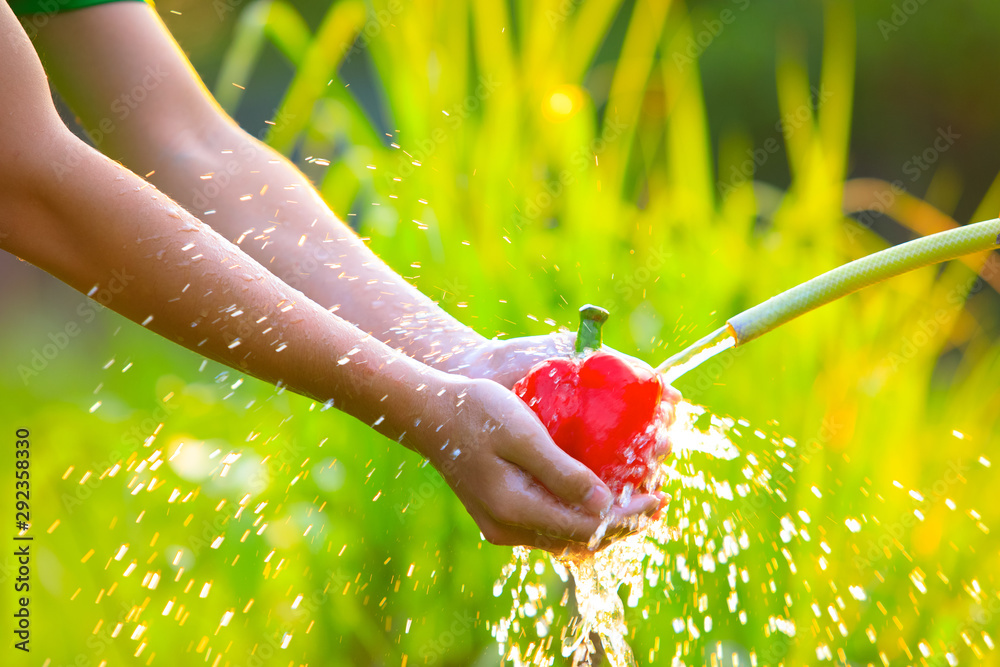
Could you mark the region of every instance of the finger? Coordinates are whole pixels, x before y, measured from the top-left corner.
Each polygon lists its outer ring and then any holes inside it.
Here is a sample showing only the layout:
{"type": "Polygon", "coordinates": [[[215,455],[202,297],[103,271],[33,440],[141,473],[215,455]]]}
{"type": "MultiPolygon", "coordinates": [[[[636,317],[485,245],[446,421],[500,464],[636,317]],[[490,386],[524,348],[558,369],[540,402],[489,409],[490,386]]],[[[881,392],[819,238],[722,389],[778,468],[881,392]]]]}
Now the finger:
{"type": "Polygon", "coordinates": [[[480,529],[482,535],[491,543],[496,545],[523,546],[542,549],[558,555],[585,548],[586,542],[568,540],[550,534],[542,533],[528,527],[512,524],[504,520],[497,520],[486,506],[481,504],[470,511],[480,529]]]}
{"type": "Polygon", "coordinates": [[[546,505],[553,501],[550,494],[534,485],[534,490],[526,488],[506,497],[516,503],[506,507],[528,507],[529,511],[523,515],[499,510],[499,519],[484,506],[480,506],[483,511],[477,522],[481,527],[483,534],[491,543],[501,545],[521,545],[545,550],[558,555],[582,555],[598,551],[623,538],[638,532],[647,525],[646,518],[658,505],[658,497],[642,494],[635,496],[626,507],[616,507],[606,519],[607,523],[597,545],[589,546],[593,536],[600,528],[601,522],[585,516],[572,516],[578,513],[557,503],[553,508],[546,505]]]}
{"type": "Polygon", "coordinates": [[[512,438],[499,453],[503,458],[517,466],[533,477],[552,494],[571,506],[581,506],[594,515],[602,516],[609,510],[613,502],[613,494],[596,474],[584,465],[561,450],[552,440],[536,417],[536,427],[531,433],[512,438]]]}
{"type": "Polygon", "coordinates": [[[616,538],[639,531],[647,525],[649,519],[655,516],[662,504],[662,498],[655,494],[637,494],[631,498],[630,502],[624,507],[615,506],[612,510],[610,515],[610,523],[607,530],[607,534],[616,538]]]}
{"type": "MultiPolygon", "coordinates": [[[[497,487],[503,494],[486,505],[492,518],[501,524],[514,526],[561,540],[588,543],[601,528],[602,520],[563,503],[525,474],[512,466],[501,485],[497,487]]],[[[633,532],[645,524],[643,520],[653,514],[660,506],[660,498],[650,494],[636,494],[625,507],[614,506],[604,519],[607,523],[603,529],[605,535],[616,537],[633,532]]]]}
{"type": "Polygon", "coordinates": [[[644,493],[642,494],[634,494],[629,501],[624,507],[620,506],[613,507],[612,514],[616,519],[623,520],[627,518],[643,515],[650,515],[657,510],[661,502],[661,497],[654,493],[648,494],[644,493]]]}
{"type": "Polygon", "coordinates": [[[568,506],[544,488],[522,470],[507,462],[508,469],[499,484],[493,487],[488,497],[484,498],[484,506],[495,521],[503,525],[524,529],[532,533],[546,535],[554,539],[586,543],[598,529],[601,519],[587,512],[568,506]]]}
{"type": "Polygon", "coordinates": [[[493,545],[524,546],[545,550],[559,556],[575,555],[580,556],[594,553],[635,532],[636,528],[623,526],[609,526],[608,531],[596,546],[590,548],[587,541],[579,541],[567,540],[534,531],[523,527],[499,523],[491,518],[486,518],[480,525],[483,536],[493,545]]]}
{"type": "Polygon", "coordinates": [[[524,546],[545,550],[557,555],[577,552],[581,549],[586,549],[585,543],[567,541],[538,533],[524,528],[496,523],[495,525],[481,528],[483,534],[489,542],[496,545],[513,546],[524,546]]]}
{"type": "Polygon", "coordinates": [[[526,528],[510,525],[504,525],[488,519],[489,525],[481,529],[485,537],[494,545],[525,546],[544,550],[559,556],[586,556],[602,550],[619,540],[634,534],[643,528],[644,524],[640,521],[624,524],[610,524],[598,544],[590,546],[590,540],[584,541],[567,540],[536,532],[526,528]]]}

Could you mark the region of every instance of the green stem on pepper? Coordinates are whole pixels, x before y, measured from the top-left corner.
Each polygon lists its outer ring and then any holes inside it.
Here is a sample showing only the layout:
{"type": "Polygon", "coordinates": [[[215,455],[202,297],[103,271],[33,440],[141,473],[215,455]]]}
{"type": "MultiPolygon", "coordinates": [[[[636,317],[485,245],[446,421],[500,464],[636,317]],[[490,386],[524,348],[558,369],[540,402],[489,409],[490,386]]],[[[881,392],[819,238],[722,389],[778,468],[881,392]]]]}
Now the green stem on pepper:
{"type": "Polygon", "coordinates": [[[582,354],[589,350],[599,350],[602,346],[602,326],[607,320],[609,316],[608,310],[589,304],[580,308],[580,325],[576,339],[576,354],[582,354]]]}

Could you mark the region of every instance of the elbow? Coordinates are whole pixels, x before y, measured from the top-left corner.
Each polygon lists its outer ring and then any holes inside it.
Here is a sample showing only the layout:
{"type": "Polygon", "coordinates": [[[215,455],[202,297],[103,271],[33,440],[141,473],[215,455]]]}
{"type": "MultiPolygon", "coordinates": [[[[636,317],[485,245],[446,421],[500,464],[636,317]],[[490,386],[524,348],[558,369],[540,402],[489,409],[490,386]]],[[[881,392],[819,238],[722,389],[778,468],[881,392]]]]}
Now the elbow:
{"type": "Polygon", "coordinates": [[[251,140],[222,110],[203,103],[200,108],[186,115],[171,109],[161,109],[155,114],[144,116],[140,122],[130,123],[108,136],[101,146],[106,153],[120,160],[133,171],[140,175],[154,172],[153,183],[169,191],[176,180],[184,180],[213,170],[209,166],[230,151],[238,155],[241,146],[251,140]]]}
{"type": "Polygon", "coordinates": [[[196,215],[209,208],[208,200],[215,199],[223,191],[230,192],[234,185],[241,182],[252,172],[266,149],[261,143],[236,125],[230,118],[220,111],[217,115],[190,119],[183,123],[164,123],[154,132],[147,134],[141,145],[132,145],[133,156],[122,161],[137,174],[145,175],[152,184],[196,215]]]}
{"type": "Polygon", "coordinates": [[[5,201],[38,197],[46,190],[62,182],[83,160],[90,147],[71,133],[54,112],[49,117],[43,117],[27,126],[8,132],[6,138],[0,142],[0,196],[5,201]]]}
{"type": "MultiPolygon", "coordinates": [[[[67,212],[76,212],[86,208],[79,193],[94,189],[87,177],[94,167],[95,151],[69,131],[59,120],[51,123],[41,121],[23,129],[16,140],[0,141],[0,248],[63,279],[79,270],[81,265],[78,218],[67,212]]],[[[86,222],[93,225],[91,216],[86,222]]]]}

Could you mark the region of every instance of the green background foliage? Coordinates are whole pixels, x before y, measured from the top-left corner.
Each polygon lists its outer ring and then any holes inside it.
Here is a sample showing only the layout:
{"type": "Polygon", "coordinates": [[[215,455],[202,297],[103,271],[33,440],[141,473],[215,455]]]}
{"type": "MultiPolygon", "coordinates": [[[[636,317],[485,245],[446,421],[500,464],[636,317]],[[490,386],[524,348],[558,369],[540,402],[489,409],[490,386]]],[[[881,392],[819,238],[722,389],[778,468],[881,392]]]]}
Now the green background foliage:
{"type": "MultiPolygon", "coordinates": [[[[330,6],[229,0],[201,3],[160,1],[157,7],[222,103],[249,130],[294,158],[330,202],[393,267],[485,336],[538,334],[573,324],[578,305],[592,301],[613,311],[605,342],[654,363],[718,327],[726,317],[830,268],[910,236],[996,215],[995,96],[966,48],[993,37],[997,8],[968,3],[852,3],[664,2],[337,2],[330,6]],[[844,206],[890,213],[845,217],[844,206]],[[934,144],[951,127],[959,138],[934,144]]],[[[0,424],[31,429],[33,447],[34,653],[54,665],[134,664],[295,665],[497,665],[497,650],[486,624],[508,613],[509,599],[491,593],[511,550],[488,545],[438,475],[413,455],[343,415],[203,360],[11,262],[3,273],[26,277],[27,289],[4,295],[0,424]]],[[[942,664],[949,646],[966,662],[990,650],[997,608],[994,476],[984,463],[998,437],[996,292],[975,276],[985,256],[913,273],[823,308],[679,380],[686,398],[774,435],[816,445],[774,484],[782,490],[732,514],[761,551],[741,600],[750,620],[744,625],[725,609],[723,574],[703,578],[717,622],[696,640],[670,626],[696,603],[687,593],[652,590],[629,615],[639,658],[664,661],[684,641],[688,664],[706,664],[719,641],[794,664],[814,661],[821,641],[853,663],[942,664]],[[785,546],[801,558],[797,574],[768,561],[784,515],[802,509],[833,552],[823,567],[800,539],[785,546]],[[810,602],[846,594],[849,585],[864,586],[869,599],[844,611],[845,637],[820,632],[810,602]],[[796,620],[793,641],[763,629],[775,614],[796,620]],[[926,575],[926,594],[913,585],[917,570],[926,575]],[[773,579],[780,595],[758,594],[773,579]]],[[[706,459],[698,465],[737,484],[739,465],[706,459]]],[[[780,469],[766,441],[736,443],[780,469]]],[[[16,570],[6,548],[0,575],[6,590],[16,570]]]]}

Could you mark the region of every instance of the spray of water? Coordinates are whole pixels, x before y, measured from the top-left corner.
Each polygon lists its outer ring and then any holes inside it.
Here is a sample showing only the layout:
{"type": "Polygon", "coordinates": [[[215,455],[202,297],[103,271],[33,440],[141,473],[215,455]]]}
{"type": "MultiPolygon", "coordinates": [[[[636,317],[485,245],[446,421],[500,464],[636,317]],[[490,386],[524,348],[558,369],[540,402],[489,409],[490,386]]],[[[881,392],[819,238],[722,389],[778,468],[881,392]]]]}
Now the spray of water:
{"type": "MultiPolygon", "coordinates": [[[[804,446],[775,432],[752,428],[747,421],[714,416],[697,406],[682,402],[670,433],[675,453],[661,466],[670,503],[641,531],[589,557],[559,558],[518,548],[493,589],[496,596],[510,595],[510,612],[491,626],[503,659],[517,665],[598,665],[604,657],[614,667],[642,664],[763,665],[793,664],[802,660],[849,664],[848,653],[860,664],[896,664],[899,655],[922,664],[957,665],[955,645],[960,640],[981,656],[994,645],[983,623],[971,622],[946,642],[934,628],[914,648],[903,639],[904,626],[934,610],[922,608],[920,598],[934,585],[949,587],[949,575],[940,569],[930,577],[896,538],[879,550],[880,563],[858,566],[865,547],[889,528],[874,513],[815,519],[804,503],[826,508],[835,491],[810,485],[807,500],[796,500],[795,486],[824,446],[817,438],[804,446]],[[912,587],[908,600],[878,599],[889,568],[906,570],[912,587]],[[637,627],[643,629],[643,655],[635,654],[632,647],[637,627]]],[[[993,596],[974,578],[963,586],[977,605],[988,605],[993,596]]],[[[930,499],[896,484],[926,511],[930,499]]],[[[950,511],[960,511],[951,498],[941,498],[950,511]]],[[[911,518],[915,524],[925,519],[919,507],[911,518]]]]}

